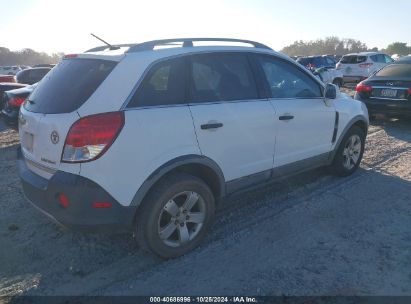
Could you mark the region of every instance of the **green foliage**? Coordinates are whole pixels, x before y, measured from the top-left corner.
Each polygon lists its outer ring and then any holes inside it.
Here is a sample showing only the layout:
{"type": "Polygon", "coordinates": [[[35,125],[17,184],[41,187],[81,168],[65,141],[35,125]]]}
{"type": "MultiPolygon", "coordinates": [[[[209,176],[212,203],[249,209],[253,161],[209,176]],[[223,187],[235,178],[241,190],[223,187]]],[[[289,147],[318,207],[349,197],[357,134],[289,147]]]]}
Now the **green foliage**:
{"type": "Polygon", "coordinates": [[[305,42],[301,40],[300,41],[296,41],[292,44],[283,48],[281,51],[282,52],[290,56],[308,56],[313,55],[328,54],[343,55],[349,53],[367,51],[367,45],[358,40],[352,39],[341,39],[337,37],[326,37],[325,39],[321,39],[305,42]]]}
{"type": "Polygon", "coordinates": [[[0,66],[26,65],[31,66],[37,64],[45,64],[43,63],[51,64],[55,64],[61,59],[64,54],[62,53],[56,53],[49,55],[43,52],[37,52],[31,49],[27,48],[17,51],[11,51],[7,48],[3,47],[0,47],[0,66]]]}
{"type": "Polygon", "coordinates": [[[389,54],[391,55],[396,54],[404,56],[405,55],[411,54],[411,46],[407,46],[407,43],[397,42],[391,43],[393,44],[388,45],[385,51],[389,54]]]}

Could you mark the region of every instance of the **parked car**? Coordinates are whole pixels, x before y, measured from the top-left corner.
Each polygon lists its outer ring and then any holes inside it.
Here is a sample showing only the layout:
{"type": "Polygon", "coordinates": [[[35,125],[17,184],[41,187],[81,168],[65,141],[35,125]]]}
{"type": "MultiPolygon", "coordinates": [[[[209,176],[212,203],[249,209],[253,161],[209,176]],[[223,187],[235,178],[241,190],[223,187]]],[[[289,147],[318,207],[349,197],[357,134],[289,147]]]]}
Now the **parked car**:
{"type": "Polygon", "coordinates": [[[343,75],[341,71],[335,69],[336,63],[333,57],[325,55],[326,56],[315,56],[301,57],[297,59],[297,62],[301,64],[314,73],[314,75],[318,75],[321,80],[325,83],[332,83],[339,86],[343,86],[343,75]]]}
{"type": "Polygon", "coordinates": [[[0,75],[0,83],[14,83],[16,82],[15,77],[14,75],[0,75]]]}
{"type": "Polygon", "coordinates": [[[27,86],[26,84],[12,83],[0,83],[0,108],[1,110],[4,106],[4,102],[3,98],[4,96],[4,92],[27,86]]]}
{"type": "Polygon", "coordinates": [[[33,68],[40,67],[45,67],[52,68],[56,65],[54,64],[36,64],[38,65],[34,65],[33,68]]]}
{"type": "Polygon", "coordinates": [[[291,59],[259,43],[233,39],[163,39],[120,47],[97,47],[83,54],[67,55],[40,83],[20,109],[19,130],[21,149],[18,156],[19,170],[25,195],[31,203],[63,225],[80,229],[105,230],[128,229],[134,231],[140,246],[165,258],[180,256],[199,245],[211,224],[216,204],[228,195],[309,169],[321,166],[331,166],[338,175],[348,176],[358,168],[362,157],[368,124],[368,114],[364,104],[340,93],[335,85],[322,83],[314,75],[291,59]],[[223,46],[225,41],[247,43],[251,46],[223,46]],[[207,42],[211,45],[194,46],[197,41],[207,42]],[[183,47],[174,47],[179,42],[183,47]]]}
{"type": "Polygon", "coordinates": [[[16,125],[18,120],[18,114],[21,106],[26,99],[31,93],[35,88],[38,85],[36,84],[31,85],[7,91],[3,95],[3,107],[1,113],[6,123],[12,125],[16,125]]]}
{"type": "Polygon", "coordinates": [[[48,68],[44,67],[45,68],[31,68],[23,70],[16,75],[16,80],[18,83],[31,84],[29,85],[39,82],[51,69],[52,68],[48,68]]]}
{"type": "Polygon", "coordinates": [[[18,73],[18,72],[22,70],[19,66],[1,66],[0,69],[0,75],[14,75],[18,73]]]}
{"type": "Polygon", "coordinates": [[[314,68],[314,69],[323,67],[330,68],[335,68],[336,64],[336,61],[330,56],[325,56],[327,55],[323,56],[315,56],[299,57],[297,60],[300,64],[308,68],[314,68]]]}
{"type": "Polygon", "coordinates": [[[374,73],[383,67],[395,61],[389,56],[383,53],[375,52],[362,52],[360,53],[350,54],[343,56],[337,64],[337,70],[341,70],[343,73],[343,83],[357,83],[369,77],[373,73],[374,73]]]}
{"type": "Polygon", "coordinates": [[[398,60],[393,64],[386,66],[374,74],[374,75],[358,84],[356,90],[355,99],[359,100],[365,103],[368,109],[371,114],[383,114],[387,116],[406,116],[411,117],[411,61],[402,61],[398,60]]]}
{"type": "Polygon", "coordinates": [[[402,57],[395,63],[402,62],[411,62],[411,55],[406,56],[402,57]]]}

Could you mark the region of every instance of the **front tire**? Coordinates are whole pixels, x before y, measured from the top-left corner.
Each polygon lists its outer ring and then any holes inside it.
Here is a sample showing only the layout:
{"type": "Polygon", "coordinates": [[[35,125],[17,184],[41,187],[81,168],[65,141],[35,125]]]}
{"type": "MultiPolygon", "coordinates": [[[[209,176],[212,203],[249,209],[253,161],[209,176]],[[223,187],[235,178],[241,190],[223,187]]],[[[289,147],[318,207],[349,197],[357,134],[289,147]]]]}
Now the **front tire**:
{"type": "Polygon", "coordinates": [[[187,174],[179,173],[167,177],[154,187],[139,209],[139,214],[136,221],[135,232],[139,246],[146,250],[150,251],[163,258],[174,258],[183,255],[197,247],[203,240],[212,222],[215,209],[215,201],[211,190],[201,179],[187,174]]]}
{"type": "Polygon", "coordinates": [[[354,173],[357,169],[361,161],[364,152],[365,140],[365,133],[361,128],[357,126],[353,126],[347,133],[344,137],[339,146],[335,156],[332,164],[332,168],[335,174],[339,176],[348,176],[354,173]]]}
{"type": "Polygon", "coordinates": [[[333,84],[336,85],[340,88],[343,86],[343,82],[342,79],[338,78],[336,79],[334,79],[333,84]]]}

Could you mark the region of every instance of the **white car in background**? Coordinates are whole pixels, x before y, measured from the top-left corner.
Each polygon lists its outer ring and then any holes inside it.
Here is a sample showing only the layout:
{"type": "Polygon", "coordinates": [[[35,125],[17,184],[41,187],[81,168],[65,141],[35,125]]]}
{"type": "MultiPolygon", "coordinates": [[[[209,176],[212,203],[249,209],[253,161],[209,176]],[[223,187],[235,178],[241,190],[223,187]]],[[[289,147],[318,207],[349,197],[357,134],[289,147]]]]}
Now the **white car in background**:
{"type": "Polygon", "coordinates": [[[383,53],[377,52],[362,52],[360,53],[356,53],[344,55],[341,59],[336,66],[337,70],[341,70],[343,73],[343,83],[357,83],[367,78],[372,74],[387,65],[395,61],[390,56],[383,53]]]}
{"type": "Polygon", "coordinates": [[[0,75],[16,75],[19,71],[23,70],[18,66],[0,66],[0,75]]]}

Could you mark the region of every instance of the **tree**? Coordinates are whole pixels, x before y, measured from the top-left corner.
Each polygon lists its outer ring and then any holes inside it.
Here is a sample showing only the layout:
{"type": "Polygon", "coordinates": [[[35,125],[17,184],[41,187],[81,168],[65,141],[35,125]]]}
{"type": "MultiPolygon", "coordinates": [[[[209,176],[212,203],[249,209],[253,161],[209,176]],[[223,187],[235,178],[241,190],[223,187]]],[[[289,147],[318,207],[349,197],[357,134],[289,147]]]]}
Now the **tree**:
{"type": "Polygon", "coordinates": [[[297,41],[290,45],[283,48],[282,52],[287,54],[290,56],[305,56],[312,55],[331,54],[342,55],[353,52],[358,52],[365,51],[368,49],[365,43],[351,38],[341,39],[337,37],[327,37],[324,39],[319,39],[306,42],[301,40],[297,41]]]}
{"type": "Polygon", "coordinates": [[[394,54],[403,55],[401,56],[411,54],[411,46],[409,47],[408,48],[407,43],[397,42],[391,43],[393,44],[388,45],[385,51],[389,54],[392,55],[394,54]]]}
{"type": "Polygon", "coordinates": [[[46,53],[42,52],[40,53],[28,48],[23,49],[18,51],[11,51],[7,48],[3,47],[0,47],[0,65],[7,65],[5,66],[14,65],[33,65],[45,63],[50,63],[54,64],[58,62],[64,55],[63,53],[57,53],[50,55],[46,53]]]}

